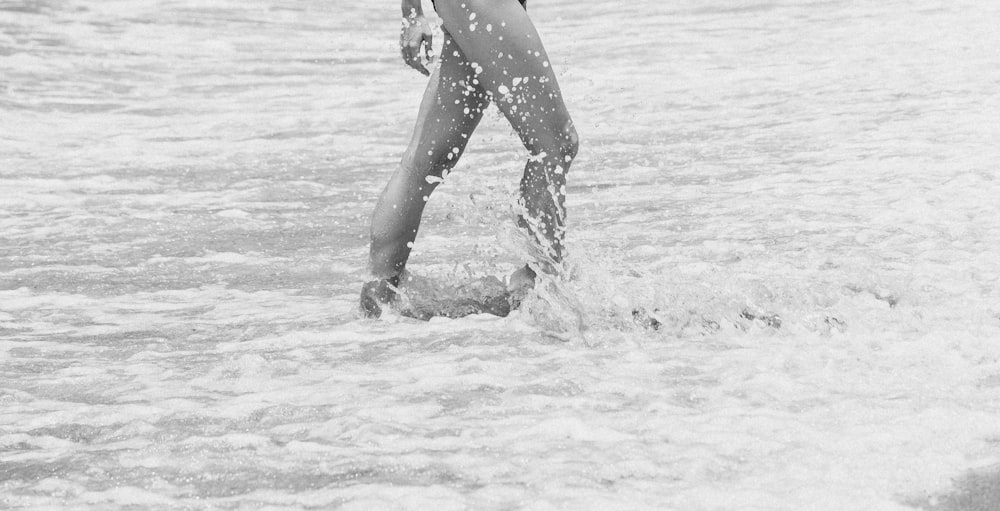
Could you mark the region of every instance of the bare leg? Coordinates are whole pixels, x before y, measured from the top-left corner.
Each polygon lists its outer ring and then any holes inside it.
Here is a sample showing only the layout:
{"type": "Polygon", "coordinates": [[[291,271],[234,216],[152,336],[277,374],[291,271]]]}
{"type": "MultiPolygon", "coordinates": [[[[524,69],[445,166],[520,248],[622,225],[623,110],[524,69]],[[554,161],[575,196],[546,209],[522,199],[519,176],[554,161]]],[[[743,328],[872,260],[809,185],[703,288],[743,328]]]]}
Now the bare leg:
{"type": "Polygon", "coordinates": [[[578,138],[544,48],[535,28],[525,12],[515,0],[437,0],[437,10],[448,30],[472,66],[478,83],[491,95],[530,153],[521,182],[521,202],[525,209],[519,223],[529,231],[541,249],[542,265],[548,271],[561,262],[564,252],[566,175],[578,148],[578,138]]]}
{"type": "Polygon", "coordinates": [[[445,173],[454,167],[489,103],[489,97],[484,89],[475,83],[475,71],[446,30],[439,68],[432,75],[422,100],[415,128],[409,145],[398,168],[381,194],[372,217],[370,257],[370,270],[378,280],[364,284],[361,295],[361,307],[368,317],[378,317],[381,313],[381,306],[391,301],[416,237],[425,203],[445,173]]]}
{"type": "MultiPolygon", "coordinates": [[[[564,255],[566,174],[577,151],[578,139],[541,41],[531,21],[516,0],[437,0],[438,13],[444,21],[445,39],[441,66],[432,78],[422,102],[415,132],[401,164],[380,197],[372,221],[371,270],[380,280],[367,284],[362,292],[362,307],[369,316],[380,314],[377,302],[386,302],[391,295],[389,284],[395,284],[406,263],[418,227],[425,202],[437,183],[434,179],[454,166],[491,97],[516,131],[530,154],[521,181],[521,200],[524,210],[519,222],[532,236],[539,248],[538,262],[545,271],[556,271],[564,255]]],[[[527,266],[514,275],[529,288],[534,274],[527,266]]]]}
{"type": "Polygon", "coordinates": [[[378,201],[372,218],[370,260],[371,272],[378,278],[386,279],[398,276],[404,268],[417,232],[426,201],[444,173],[454,167],[489,103],[489,98],[483,88],[473,83],[475,72],[449,34],[445,32],[444,44],[439,68],[432,75],[421,104],[415,129],[400,166],[391,178],[378,201]]]}

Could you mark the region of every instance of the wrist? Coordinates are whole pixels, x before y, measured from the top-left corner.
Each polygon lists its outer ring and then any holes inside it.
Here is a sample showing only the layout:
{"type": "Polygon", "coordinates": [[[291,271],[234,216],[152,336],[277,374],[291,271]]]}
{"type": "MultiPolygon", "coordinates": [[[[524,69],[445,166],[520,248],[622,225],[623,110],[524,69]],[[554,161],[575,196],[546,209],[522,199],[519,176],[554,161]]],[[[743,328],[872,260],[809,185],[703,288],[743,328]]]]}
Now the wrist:
{"type": "Polygon", "coordinates": [[[405,19],[412,19],[423,16],[422,6],[420,0],[402,0],[401,6],[402,16],[405,19]]]}

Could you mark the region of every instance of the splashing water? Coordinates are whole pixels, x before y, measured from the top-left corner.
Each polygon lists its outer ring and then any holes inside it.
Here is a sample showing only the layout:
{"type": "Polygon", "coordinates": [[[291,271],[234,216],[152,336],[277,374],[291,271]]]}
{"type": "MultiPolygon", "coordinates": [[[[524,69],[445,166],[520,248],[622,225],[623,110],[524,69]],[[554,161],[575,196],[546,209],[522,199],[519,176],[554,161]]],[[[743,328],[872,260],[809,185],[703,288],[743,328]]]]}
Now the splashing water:
{"type": "MultiPolygon", "coordinates": [[[[0,507],[455,509],[960,509],[989,506],[1000,463],[1000,239],[998,6],[989,2],[658,2],[533,1],[529,12],[539,27],[583,143],[567,179],[567,270],[563,279],[543,281],[521,309],[504,318],[480,314],[453,320],[359,319],[358,291],[366,276],[368,214],[407,142],[425,79],[397,61],[398,13],[377,2],[70,2],[0,2],[0,376],[0,507]]],[[[527,156],[500,115],[487,115],[458,166],[430,200],[409,266],[435,294],[489,296],[526,258],[508,206],[527,156]]]]}

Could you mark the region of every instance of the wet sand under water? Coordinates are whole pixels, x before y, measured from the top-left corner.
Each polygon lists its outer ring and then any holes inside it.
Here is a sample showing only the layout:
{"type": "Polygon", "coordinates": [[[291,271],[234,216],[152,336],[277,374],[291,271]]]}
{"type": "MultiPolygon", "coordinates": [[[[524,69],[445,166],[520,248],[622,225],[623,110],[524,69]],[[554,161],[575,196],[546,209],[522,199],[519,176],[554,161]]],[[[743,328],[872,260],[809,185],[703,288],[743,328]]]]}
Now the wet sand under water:
{"type": "MultiPolygon", "coordinates": [[[[1000,143],[1000,6],[985,2],[697,2],[536,0],[530,5],[583,141],[569,184],[570,280],[546,285],[510,317],[364,320],[357,312],[358,291],[366,276],[368,214],[405,147],[425,81],[399,62],[397,7],[370,2],[213,1],[51,2],[0,0],[0,398],[0,508],[243,507],[373,509],[754,509],[991,510],[1000,507],[1000,143]],[[646,328],[631,315],[639,307],[660,327],[646,328]]],[[[508,274],[524,260],[509,208],[525,155],[504,121],[492,111],[471,142],[468,153],[431,200],[409,270],[443,287],[508,274]]]]}

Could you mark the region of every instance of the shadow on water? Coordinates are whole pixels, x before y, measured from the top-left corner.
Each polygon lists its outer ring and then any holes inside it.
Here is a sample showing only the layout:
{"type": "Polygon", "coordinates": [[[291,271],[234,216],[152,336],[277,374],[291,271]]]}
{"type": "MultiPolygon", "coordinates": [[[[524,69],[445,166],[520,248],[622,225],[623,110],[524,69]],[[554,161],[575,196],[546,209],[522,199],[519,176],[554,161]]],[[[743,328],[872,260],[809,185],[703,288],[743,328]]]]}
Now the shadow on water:
{"type": "Polygon", "coordinates": [[[970,472],[955,481],[953,492],[940,495],[908,499],[905,503],[918,508],[931,511],[994,511],[1000,508],[1000,466],[993,466],[988,470],[970,472]]]}

